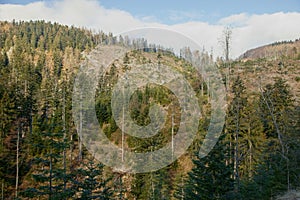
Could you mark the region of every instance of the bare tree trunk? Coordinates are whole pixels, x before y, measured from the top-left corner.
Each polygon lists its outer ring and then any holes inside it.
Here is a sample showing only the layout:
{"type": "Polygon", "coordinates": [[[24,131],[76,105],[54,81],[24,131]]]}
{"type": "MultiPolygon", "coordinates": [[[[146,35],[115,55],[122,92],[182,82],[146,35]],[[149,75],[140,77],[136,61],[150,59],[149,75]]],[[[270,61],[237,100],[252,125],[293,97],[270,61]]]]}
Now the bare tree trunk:
{"type": "Polygon", "coordinates": [[[172,152],[172,160],[173,162],[174,154],[174,109],[172,106],[172,126],[171,133],[172,131],[171,135],[172,133],[171,138],[172,136],[171,140],[172,152]]]}
{"type": "Polygon", "coordinates": [[[205,95],[204,94],[204,80],[202,80],[201,83],[201,96],[205,95]]]}
{"type": "Polygon", "coordinates": [[[82,125],[83,121],[82,123],[83,118],[82,109],[83,109],[82,106],[83,108],[82,103],[82,94],[79,95],[81,95],[80,108],[80,118],[79,133],[78,141],[79,145],[79,151],[78,160],[81,161],[82,159],[82,125]]]}
{"type": "Polygon", "coordinates": [[[25,80],[24,87],[24,93],[26,97],[28,95],[27,88],[27,84],[28,86],[27,80],[25,80]]]}
{"type": "Polygon", "coordinates": [[[224,51],[225,57],[225,67],[227,68],[227,72],[225,76],[226,84],[225,83],[226,89],[228,92],[230,86],[229,83],[230,76],[229,78],[230,72],[230,48],[232,35],[232,31],[230,27],[226,27],[223,31],[223,36],[221,41],[222,47],[224,51]]]}
{"type": "Polygon", "coordinates": [[[71,131],[70,138],[70,163],[72,163],[73,158],[72,153],[73,155],[73,134],[71,131]]]}
{"type": "Polygon", "coordinates": [[[230,85],[230,75],[231,65],[229,61],[228,60],[227,67],[228,68],[227,71],[226,84],[226,88],[228,92],[229,91],[230,85]]]}
{"type": "Polygon", "coordinates": [[[69,148],[70,150],[70,154],[69,159],[70,157],[69,163],[73,164],[72,163],[73,157],[73,147],[74,149],[73,143],[74,145],[73,140],[73,133],[72,129],[67,130],[69,131],[70,137],[70,144],[69,148]]]}
{"type": "Polygon", "coordinates": [[[282,139],[282,134],[280,130],[274,113],[274,109],[272,101],[271,102],[270,98],[267,100],[261,87],[261,83],[260,85],[260,89],[263,100],[267,106],[268,110],[270,114],[277,133],[277,137],[279,141],[281,148],[281,156],[286,160],[287,170],[287,177],[288,191],[290,188],[289,171],[289,160],[286,156],[286,153],[283,140],[282,139]],[[268,101],[269,99],[269,103],[268,101]]]}
{"type": "Polygon", "coordinates": [[[19,123],[17,134],[17,150],[16,155],[17,153],[16,158],[16,179],[15,192],[15,196],[17,200],[18,197],[18,186],[19,182],[18,184],[19,180],[19,150],[20,134],[20,125],[19,123]]]}
{"type": "Polygon", "coordinates": [[[31,138],[33,130],[33,120],[32,119],[33,113],[32,109],[33,105],[31,103],[30,108],[30,114],[29,118],[30,116],[29,123],[29,130],[30,138],[31,138]]]}
{"type": "Polygon", "coordinates": [[[282,135],[276,120],[273,110],[273,108],[271,108],[270,104],[269,104],[264,95],[262,89],[261,90],[261,94],[264,101],[267,106],[268,109],[272,119],[272,121],[275,127],[277,134],[279,142],[280,142],[282,154],[284,155],[285,153],[285,151],[282,139],[282,135]]]}
{"type": "Polygon", "coordinates": [[[66,190],[66,177],[65,179],[66,171],[66,149],[65,145],[66,139],[66,116],[65,95],[65,88],[63,88],[63,111],[62,115],[63,127],[63,145],[64,143],[63,152],[63,164],[64,174],[65,172],[64,177],[64,193],[66,190]]]}
{"type": "MultiPolygon", "coordinates": [[[[125,126],[124,122],[125,118],[124,120],[125,116],[125,109],[123,104],[122,111],[122,162],[124,162],[124,136],[125,138],[124,132],[125,126]]],[[[123,92],[122,90],[123,94],[123,98],[125,97],[124,94],[125,96],[124,89],[124,85],[123,87],[123,92]]]]}
{"type": "Polygon", "coordinates": [[[249,178],[252,178],[252,143],[250,140],[249,151],[250,151],[249,156],[249,166],[250,164],[249,169],[249,178]]]}
{"type": "Polygon", "coordinates": [[[236,127],[234,139],[235,140],[234,155],[234,171],[235,187],[235,191],[238,192],[239,192],[239,135],[240,129],[239,131],[240,126],[239,117],[239,111],[240,107],[239,106],[239,101],[237,105],[236,116],[236,123],[235,125],[236,127]]]}
{"type": "Polygon", "coordinates": [[[153,199],[155,199],[155,189],[153,179],[153,172],[151,172],[151,181],[152,195],[153,199]]]}
{"type": "Polygon", "coordinates": [[[124,106],[122,108],[122,162],[124,162],[124,127],[125,129],[124,121],[124,117],[125,113],[124,106]]]}
{"type": "Polygon", "coordinates": [[[233,145],[235,145],[234,148],[234,173],[235,187],[235,191],[238,191],[238,156],[237,151],[238,153],[237,145],[238,141],[237,143],[238,138],[237,140],[237,133],[234,137],[235,144],[233,145]]]}
{"type": "Polygon", "coordinates": [[[207,89],[208,103],[210,100],[210,81],[208,77],[207,79],[207,89]]]}
{"type": "Polygon", "coordinates": [[[229,60],[230,45],[232,33],[232,30],[228,27],[227,26],[223,32],[225,39],[224,43],[225,57],[226,62],[230,61],[229,60]]]}

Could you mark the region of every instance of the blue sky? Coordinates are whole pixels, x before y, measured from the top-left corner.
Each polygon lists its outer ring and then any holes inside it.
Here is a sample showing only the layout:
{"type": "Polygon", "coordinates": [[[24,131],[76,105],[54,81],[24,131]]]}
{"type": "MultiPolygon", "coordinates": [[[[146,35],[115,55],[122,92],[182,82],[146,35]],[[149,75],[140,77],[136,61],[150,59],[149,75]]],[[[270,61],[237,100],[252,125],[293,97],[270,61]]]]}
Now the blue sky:
{"type": "MultiPolygon", "coordinates": [[[[267,14],[279,12],[300,12],[300,0],[176,0],[127,0],[97,0],[104,7],[108,9],[116,9],[128,12],[135,17],[144,19],[145,20],[153,20],[162,23],[172,25],[170,24],[183,23],[189,21],[202,21],[210,23],[218,23],[219,20],[230,15],[242,13],[253,14],[267,14]]],[[[39,0],[0,0],[0,3],[15,4],[26,4],[37,1],[39,0]]],[[[51,4],[52,0],[40,0],[51,4]]]]}
{"type": "Polygon", "coordinates": [[[181,0],[179,1],[165,0],[104,0],[100,3],[107,8],[115,8],[128,11],[129,12],[136,16],[153,16],[164,23],[170,24],[192,20],[199,20],[214,23],[220,19],[227,16],[240,13],[257,14],[280,12],[300,11],[300,0],[181,0]],[[178,20],[176,22],[176,17],[172,18],[175,13],[182,16],[178,16],[178,20]]]}

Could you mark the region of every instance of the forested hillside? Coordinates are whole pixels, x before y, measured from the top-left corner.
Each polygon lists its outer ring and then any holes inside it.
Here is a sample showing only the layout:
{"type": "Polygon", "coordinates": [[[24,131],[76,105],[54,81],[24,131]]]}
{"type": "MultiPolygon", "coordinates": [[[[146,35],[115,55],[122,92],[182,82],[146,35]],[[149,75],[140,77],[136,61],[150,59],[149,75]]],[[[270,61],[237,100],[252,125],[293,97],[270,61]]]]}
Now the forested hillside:
{"type": "Polygon", "coordinates": [[[285,57],[285,58],[298,59],[300,58],[300,54],[299,50],[300,46],[300,40],[296,39],[295,41],[289,41],[277,42],[267,45],[252,49],[245,52],[240,58],[245,59],[257,59],[262,58],[277,59],[281,59],[285,57]]]}
{"type": "MultiPolygon", "coordinates": [[[[226,119],[222,134],[214,148],[206,157],[199,159],[198,152],[209,125],[211,108],[209,86],[191,66],[189,55],[196,55],[203,64],[213,63],[213,58],[206,52],[190,52],[189,48],[182,49],[180,57],[171,52],[148,45],[146,41],[142,39],[135,41],[101,32],[95,33],[90,30],[41,21],[13,22],[0,22],[0,186],[2,199],[228,199],[273,199],[288,191],[299,190],[300,184],[300,109],[299,105],[300,63],[299,56],[282,56],[270,59],[260,58],[246,61],[222,62],[214,63],[220,69],[227,92],[228,105],[226,119]],[[129,45],[141,47],[141,50],[134,50],[110,65],[105,75],[99,81],[99,86],[95,100],[97,117],[102,130],[111,141],[119,146],[122,139],[121,130],[116,124],[112,115],[111,104],[112,87],[120,75],[129,70],[135,65],[150,63],[166,65],[179,72],[188,80],[197,96],[203,117],[199,121],[198,134],[186,153],[169,166],[154,172],[133,174],[117,172],[97,161],[85,148],[78,134],[72,116],[72,95],[74,80],[81,63],[85,58],[97,45],[129,45]]],[[[176,134],[180,120],[180,110],[174,94],[163,87],[150,84],[136,91],[130,99],[131,118],[139,125],[147,125],[149,121],[149,108],[154,102],[162,106],[167,114],[166,125],[155,136],[144,139],[129,136],[125,136],[126,148],[136,152],[145,152],[159,149],[172,139],[171,132],[176,134]]]]}

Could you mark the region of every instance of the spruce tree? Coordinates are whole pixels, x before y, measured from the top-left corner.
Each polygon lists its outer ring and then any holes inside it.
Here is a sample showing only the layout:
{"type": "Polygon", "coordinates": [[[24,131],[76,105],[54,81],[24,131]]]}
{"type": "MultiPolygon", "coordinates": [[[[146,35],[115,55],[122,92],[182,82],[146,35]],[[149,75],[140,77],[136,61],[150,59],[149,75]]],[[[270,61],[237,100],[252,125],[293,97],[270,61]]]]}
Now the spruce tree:
{"type": "Polygon", "coordinates": [[[176,193],[177,199],[199,199],[203,200],[220,199],[231,199],[230,194],[233,189],[232,169],[232,165],[227,162],[229,153],[229,149],[224,139],[226,135],[222,135],[220,139],[215,146],[211,152],[205,157],[200,159],[199,157],[195,156],[194,161],[193,159],[194,166],[191,172],[188,173],[188,177],[185,184],[184,189],[184,195],[182,194],[181,185],[178,186],[176,193]]]}
{"type": "Polygon", "coordinates": [[[98,199],[107,200],[112,198],[113,192],[110,185],[109,184],[111,180],[111,177],[105,177],[103,172],[104,170],[104,165],[100,163],[96,163],[93,159],[89,159],[88,161],[83,163],[81,167],[73,172],[74,178],[74,183],[75,193],[73,197],[73,199],[84,200],[94,199],[98,199]]]}
{"type": "Polygon", "coordinates": [[[299,176],[295,174],[299,174],[299,157],[295,156],[299,150],[299,146],[297,142],[299,138],[295,132],[299,123],[299,117],[297,119],[297,112],[299,116],[299,111],[295,109],[289,87],[285,80],[281,78],[275,78],[274,84],[269,84],[261,89],[260,105],[261,119],[262,120],[268,141],[268,149],[264,152],[265,158],[264,164],[259,167],[261,173],[254,177],[259,180],[264,179],[268,180],[268,185],[263,184],[263,194],[266,196],[275,196],[281,192],[293,188],[299,187],[299,176]]]}

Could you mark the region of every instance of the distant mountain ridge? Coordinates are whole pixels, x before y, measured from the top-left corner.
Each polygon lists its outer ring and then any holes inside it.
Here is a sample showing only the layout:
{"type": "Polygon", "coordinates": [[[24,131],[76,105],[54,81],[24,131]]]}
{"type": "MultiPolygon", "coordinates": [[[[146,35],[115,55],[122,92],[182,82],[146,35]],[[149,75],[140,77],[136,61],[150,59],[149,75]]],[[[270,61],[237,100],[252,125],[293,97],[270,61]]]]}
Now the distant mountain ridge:
{"type": "Polygon", "coordinates": [[[282,58],[282,57],[296,59],[300,59],[300,39],[296,39],[295,41],[287,41],[277,42],[259,47],[252,49],[248,50],[238,58],[241,60],[252,60],[256,59],[265,58],[272,60],[276,60],[282,58]]]}

